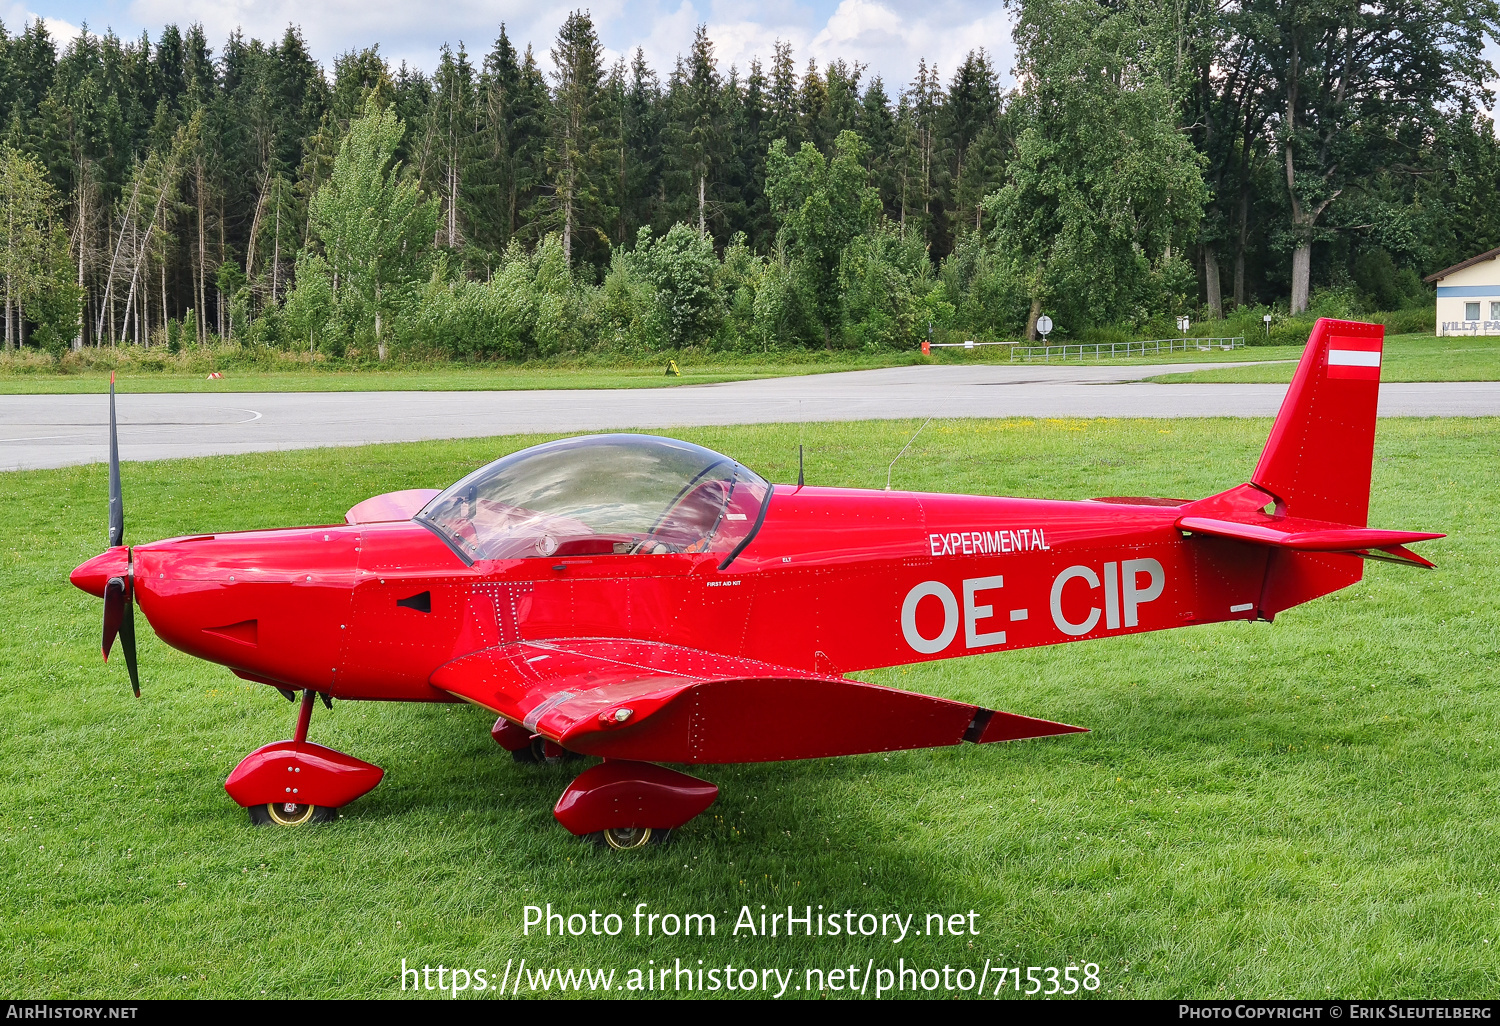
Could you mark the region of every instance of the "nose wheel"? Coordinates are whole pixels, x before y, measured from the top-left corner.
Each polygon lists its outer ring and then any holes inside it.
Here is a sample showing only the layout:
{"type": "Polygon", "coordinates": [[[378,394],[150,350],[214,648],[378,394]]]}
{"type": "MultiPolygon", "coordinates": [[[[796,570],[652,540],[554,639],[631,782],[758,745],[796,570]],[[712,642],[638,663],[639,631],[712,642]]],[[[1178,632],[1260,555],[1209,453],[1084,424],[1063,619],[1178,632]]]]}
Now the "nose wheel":
{"type": "Polygon", "coordinates": [[[241,761],[224,784],[229,796],[248,811],[252,824],[285,827],[298,827],[336,820],[338,809],[373,789],[380,781],[384,771],[349,755],[306,741],[315,695],[310,689],[304,695],[294,739],[264,745],[241,761]]]}

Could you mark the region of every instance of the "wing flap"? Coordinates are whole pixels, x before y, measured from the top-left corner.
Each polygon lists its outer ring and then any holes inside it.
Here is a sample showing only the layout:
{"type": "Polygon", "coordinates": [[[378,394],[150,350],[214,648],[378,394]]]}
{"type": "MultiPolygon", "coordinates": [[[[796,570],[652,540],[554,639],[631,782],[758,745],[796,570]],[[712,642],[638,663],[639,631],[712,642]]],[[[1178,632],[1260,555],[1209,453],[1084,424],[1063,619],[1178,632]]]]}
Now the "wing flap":
{"type": "Polygon", "coordinates": [[[563,642],[523,642],[491,648],[458,659],[434,672],[432,684],[524,726],[528,730],[580,753],[655,762],[706,763],[779,761],[1042,736],[1083,729],[875,685],[658,643],[580,638],[563,642]]]}

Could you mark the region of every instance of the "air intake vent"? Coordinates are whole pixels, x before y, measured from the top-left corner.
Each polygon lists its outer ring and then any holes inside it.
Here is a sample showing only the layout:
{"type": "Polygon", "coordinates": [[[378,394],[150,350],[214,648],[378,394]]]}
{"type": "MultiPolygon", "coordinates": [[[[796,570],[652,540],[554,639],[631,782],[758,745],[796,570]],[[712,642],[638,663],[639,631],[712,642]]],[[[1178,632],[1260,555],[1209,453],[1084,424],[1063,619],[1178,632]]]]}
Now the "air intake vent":
{"type": "Polygon", "coordinates": [[[424,613],[431,613],[431,596],[430,591],[426,591],[398,600],[396,604],[401,607],[409,608],[424,613]]]}
{"type": "Polygon", "coordinates": [[[210,628],[203,628],[205,633],[251,646],[258,646],[258,620],[251,619],[232,624],[210,628]]]}

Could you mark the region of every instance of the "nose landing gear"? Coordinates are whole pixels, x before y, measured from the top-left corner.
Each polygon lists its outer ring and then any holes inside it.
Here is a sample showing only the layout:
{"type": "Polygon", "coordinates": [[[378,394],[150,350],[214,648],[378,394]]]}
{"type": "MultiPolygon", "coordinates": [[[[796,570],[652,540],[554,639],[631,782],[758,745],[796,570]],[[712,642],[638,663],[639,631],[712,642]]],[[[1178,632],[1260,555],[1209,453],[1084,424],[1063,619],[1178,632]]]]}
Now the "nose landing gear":
{"type": "Polygon", "coordinates": [[[225,789],[238,804],[247,808],[253,824],[291,827],[335,819],[338,808],[372,790],[382,779],[384,770],[348,755],[305,740],[316,695],[313,690],[304,691],[295,737],[263,746],[243,759],[225,782],[225,789]]]}

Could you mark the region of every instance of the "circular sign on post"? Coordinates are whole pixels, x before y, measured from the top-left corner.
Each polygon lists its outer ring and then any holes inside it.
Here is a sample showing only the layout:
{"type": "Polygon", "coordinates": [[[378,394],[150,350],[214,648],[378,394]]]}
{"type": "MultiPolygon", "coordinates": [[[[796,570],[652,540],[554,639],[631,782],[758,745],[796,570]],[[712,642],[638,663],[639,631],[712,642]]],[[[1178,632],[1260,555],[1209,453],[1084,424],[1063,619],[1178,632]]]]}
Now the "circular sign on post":
{"type": "Polygon", "coordinates": [[[1044,336],[1050,333],[1054,326],[1052,319],[1047,315],[1044,314],[1039,316],[1036,322],[1036,328],[1037,332],[1044,336]]]}

